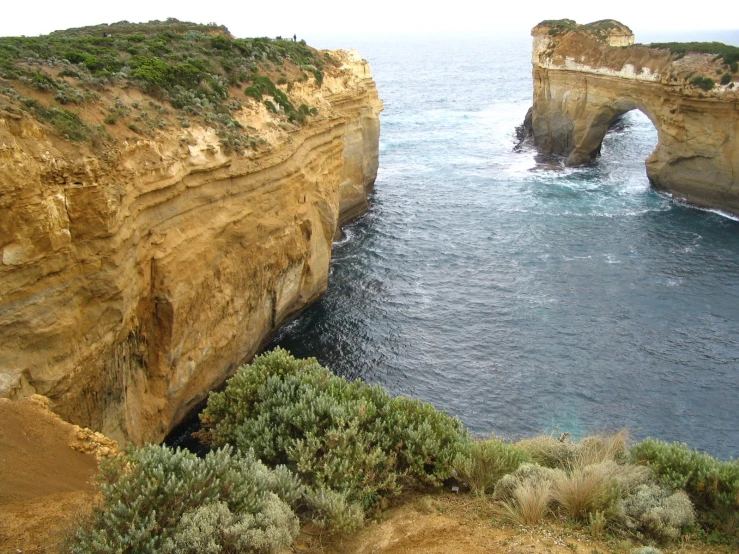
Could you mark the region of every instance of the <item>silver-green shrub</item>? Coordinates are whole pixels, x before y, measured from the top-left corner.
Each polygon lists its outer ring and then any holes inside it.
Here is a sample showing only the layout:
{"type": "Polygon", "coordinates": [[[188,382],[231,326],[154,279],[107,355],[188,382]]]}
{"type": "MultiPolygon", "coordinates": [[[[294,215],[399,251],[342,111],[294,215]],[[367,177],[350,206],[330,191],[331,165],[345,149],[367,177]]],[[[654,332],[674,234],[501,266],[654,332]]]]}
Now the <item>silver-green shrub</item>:
{"type": "Polygon", "coordinates": [[[694,524],[694,512],[692,503],[685,492],[679,491],[673,493],[655,484],[643,484],[638,487],[623,501],[623,505],[626,517],[626,525],[632,529],[640,531],[662,541],[675,540],[679,538],[682,529],[694,524]]]}
{"type": "Polygon", "coordinates": [[[495,486],[493,495],[496,500],[507,501],[512,499],[514,491],[520,486],[526,484],[538,485],[544,483],[548,483],[550,487],[556,481],[566,476],[563,471],[559,469],[553,469],[536,464],[530,463],[524,463],[513,472],[501,478],[495,486]]]}
{"type": "Polygon", "coordinates": [[[631,554],[664,554],[661,550],[651,546],[641,546],[643,547],[636,548],[631,551],[631,554]]]}
{"type": "Polygon", "coordinates": [[[184,514],[171,536],[164,545],[164,552],[172,554],[212,554],[249,552],[272,553],[290,545],[299,532],[299,521],[288,505],[273,493],[267,493],[261,510],[257,513],[233,514],[226,503],[222,501],[206,504],[184,514]]]}
{"type": "Polygon", "coordinates": [[[241,545],[239,552],[266,552],[289,543],[297,533],[297,519],[288,505],[302,495],[302,486],[284,467],[273,472],[250,454],[234,453],[230,447],[213,451],[202,459],[187,451],[152,445],[137,449],[133,448],[120,457],[102,464],[100,481],[101,505],[96,508],[90,526],[79,528],[70,550],[75,554],[108,553],[132,554],[145,552],[151,554],[172,552],[173,545],[180,544],[184,533],[201,534],[200,544],[206,552],[232,552],[226,547],[233,542],[241,545]],[[221,533],[206,539],[203,533],[212,528],[222,526],[221,533]],[[186,530],[184,522],[197,523],[186,530]]]}
{"type": "Polygon", "coordinates": [[[340,492],[327,489],[320,489],[306,494],[305,499],[311,513],[311,520],[321,527],[335,532],[350,533],[361,527],[364,521],[364,510],[361,504],[357,502],[351,502],[347,491],[340,492]]]}
{"type": "Polygon", "coordinates": [[[369,386],[359,381],[349,382],[319,365],[315,359],[298,360],[281,348],[256,358],[234,375],[223,392],[210,394],[207,407],[201,414],[203,429],[201,437],[214,446],[230,444],[244,451],[253,450],[258,458],[271,465],[284,464],[296,471],[311,490],[339,492],[350,507],[359,502],[365,511],[379,505],[384,497],[400,492],[406,484],[438,485],[452,474],[452,461],[461,445],[470,439],[458,420],[438,411],[432,405],[402,397],[393,398],[379,386],[369,386]]]}
{"type": "Polygon", "coordinates": [[[632,446],[630,450],[630,454],[634,463],[648,466],[654,473],[659,482],[670,489],[684,489],[698,510],[708,513],[713,512],[720,515],[739,511],[739,460],[720,461],[704,453],[690,449],[687,445],[680,443],[668,443],[653,439],[647,439],[632,446]]]}

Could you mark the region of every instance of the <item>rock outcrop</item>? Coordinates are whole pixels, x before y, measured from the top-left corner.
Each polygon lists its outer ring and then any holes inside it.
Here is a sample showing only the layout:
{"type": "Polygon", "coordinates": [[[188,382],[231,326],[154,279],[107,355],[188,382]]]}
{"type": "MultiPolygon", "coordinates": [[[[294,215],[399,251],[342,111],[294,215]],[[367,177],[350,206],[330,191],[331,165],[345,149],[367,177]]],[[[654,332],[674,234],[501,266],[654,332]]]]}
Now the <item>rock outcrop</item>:
{"type": "Polygon", "coordinates": [[[629,110],[638,109],[648,116],[658,131],[658,145],[646,161],[647,174],[653,186],[699,205],[717,208],[739,214],[739,117],[736,64],[731,65],[719,55],[693,52],[677,53],[667,49],[634,44],[634,37],[628,27],[610,20],[580,26],[569,20],[543,22],[532,29],[534,97],[530,129],[535,144],[542,152],[564,156],[566,165],[573,166],[590,163],[598,156],[604,135],[614,121],[629,110]]]}
{"type": "MultiPolygon", "coordinates": [[[[364,211],[378,168],[379,112],[383,109],[367,64],[354,53],[335,52],[336,63],[327,71],[320,87],[311,80],[295,84],[291,97],[320,107],[320,114],[301,127],[278,121],[261,102],[248,100],[236,118],[270,145],[239,155],[226,151],[215,132],[201,125],[159,133],[153,138],[126,138],[113,149],[100,152],[53,137],[34,118],[0,111],[0,396],[19,397],[37,393],[50,397],[53,409],[67,421],[100,431],[119,441],[159,442],[189,410],[257,351],[265,339],[286,320],[318,298],[327,287],[332,241],[340,224],[364,211]]],[[[130,101],[140,97],[134,89],[110,92],[130,101]]]]}

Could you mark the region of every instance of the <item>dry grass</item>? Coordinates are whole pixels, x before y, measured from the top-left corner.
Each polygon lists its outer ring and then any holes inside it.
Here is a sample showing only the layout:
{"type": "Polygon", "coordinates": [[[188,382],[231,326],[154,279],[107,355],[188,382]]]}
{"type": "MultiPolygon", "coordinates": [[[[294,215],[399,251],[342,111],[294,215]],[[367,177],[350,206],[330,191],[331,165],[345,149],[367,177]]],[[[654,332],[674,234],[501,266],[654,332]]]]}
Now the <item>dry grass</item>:
{"type": "Polygon", "coordinates": [[[614,491],[614,484],[606,466],[600,464],[581,469],[576,469],[570,473],[561,476],[553,483],[552,496],[555,502],[561,507],[562,511],[567,517],[581,521],[587,520],[588,514],[597,510],[606,511],[615,503],[614,492],[617,492],[618,488],[614,491]]]}
{"type": "Polygon", "coordinates": [[[534,525],[541,521],[549,511],[548,507],[551,499],[551,485],[547,480],[537,482],[524,482],[514,489],[510,500],[498,503],[496,511],[501,518],[512,523],[520,525],[534,525]]]}
{"type": "Polygon", "coordinates": [[[623,461],[626,457],[628,438],[628,433],[624,428],[617,433],[612,435],[598,435],[587,437],[581,440],[576,446],[574,457],[572,464],[572,469],[583,468],[594,464],[598,464],[608,461],[623,461]]]}
{"type": "Polygon", "coordinates": [[[558,437],[550,436],[540,436],[520,441],[517,444],[520,448],[529,453],[534,462],[547,467],[564,469],[570,471],[606,461],[625,461],[628,433],[625,429],[611,435],[595,435],[584,438],[578,442],[571,442],[566,434],[558,437]]]}

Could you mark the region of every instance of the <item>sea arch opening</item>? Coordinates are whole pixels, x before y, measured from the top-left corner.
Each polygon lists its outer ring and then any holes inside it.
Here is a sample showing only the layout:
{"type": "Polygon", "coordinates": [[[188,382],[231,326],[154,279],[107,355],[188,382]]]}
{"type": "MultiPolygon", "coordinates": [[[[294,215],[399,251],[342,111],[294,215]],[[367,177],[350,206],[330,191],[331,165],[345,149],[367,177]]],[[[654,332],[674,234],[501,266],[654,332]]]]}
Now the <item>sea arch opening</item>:
{"type": "Polygon", "coordinates": [[[635,126],[638,128],[639,139],[642,143],[632,150],[632,154],[644,155],[645,147],[649,150],[644,159],[648,177],[650,172],[650,165],[657,161],[660,144],[660,125],[655,115],[648,105],[644,105],[629,99],[625,99],[607,106],[601,106],[596,109],[592,110],[592,114],[584,123],[581,129],[575,129],[574,136],[575,147],[566,159],[565,164],[569,166],[575,166],[592,162],[600,157],[604,141],[609,131],[619,132],[635,126]],[[651,143],[645,146],[644,142],[651,143]]]}

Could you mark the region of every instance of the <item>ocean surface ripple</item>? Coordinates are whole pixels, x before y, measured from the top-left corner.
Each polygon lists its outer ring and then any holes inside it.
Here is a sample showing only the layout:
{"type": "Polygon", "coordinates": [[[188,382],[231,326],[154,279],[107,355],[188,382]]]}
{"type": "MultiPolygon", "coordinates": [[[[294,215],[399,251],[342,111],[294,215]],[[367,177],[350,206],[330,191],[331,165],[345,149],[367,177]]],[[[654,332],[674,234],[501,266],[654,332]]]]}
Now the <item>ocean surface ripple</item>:
{"type": "Polygon", "coordinates": [[[739,453],[739,221],[688,206],[650,190],[643,163],[657,142],[657,132],[643,113],[629,112],[623,130],[607,134],[599,163],[588,168],[562,169],[540,162],[531,148],[515,151],[515,130],[531,103],[530,39],[459,39],[371,41],[356,44],[371,66],[386,108],[382,116],[381,165],[370,211],[346,228],[346,238],[334,246],[329,290],[321,300],[281,331],[274,342],[298,356],[313,356],[339,374],[385,385],[391,392],[421,398],[458,417],[474,432],[513,438],[556,430],[579,434],[628,427],[636,438],[648,436],[685,443],[726,459],[739,453]]]}

